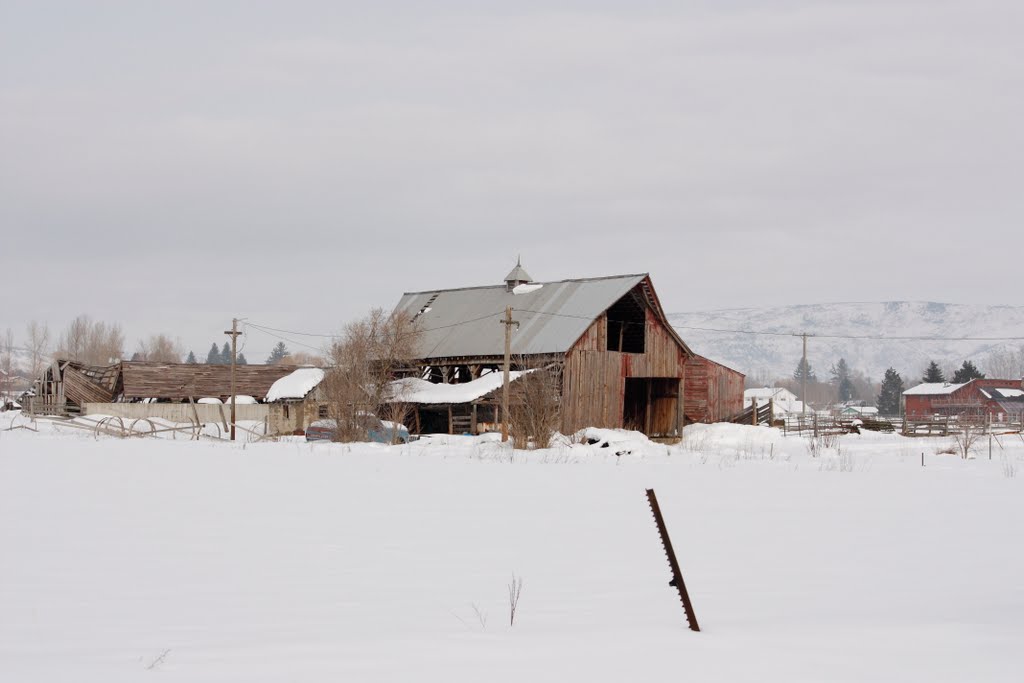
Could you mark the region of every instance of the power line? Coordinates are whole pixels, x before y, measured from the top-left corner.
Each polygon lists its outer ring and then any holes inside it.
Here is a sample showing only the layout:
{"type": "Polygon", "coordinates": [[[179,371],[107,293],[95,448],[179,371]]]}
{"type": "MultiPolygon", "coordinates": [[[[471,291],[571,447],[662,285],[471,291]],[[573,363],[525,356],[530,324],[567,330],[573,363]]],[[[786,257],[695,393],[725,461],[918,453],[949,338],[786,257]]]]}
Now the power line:
{"type": "Polygon", "coordinates": [[[317,353],[321,353],[323,349],[286,337],[267,331],[260,326],[250,322],[245,325],[252,328],[271,337],[275,338],[316,351],[317,353]]]}
{"type": "MultiPolygon", "coordinates": [[[[882,341],[985,341],[989,342],[1024,341],[1024,336],[966,336],[954,337],[911,335],[862,335],[806,332],[808,336],[819,339],[873,340],[882,341]]],[[[804,332],[783,332],[762,330],[728,329],[698,326],[678,325],[669,323],[674,329],[710,332],[724,334],[739,334],[759,336],[792,337],[801,338],[804,332]]],[[[263,331],[271,331],[294,335],[335,339],[341,336],[336,334],[323,334],[280,329],[251,323],[247,323],[263,331]]],[[[428,332],[452,328],[501,315],[501,310],[486,315],[435,327],[416,330],[420,332],[428,332]]],[[[593,321],[594,317],[546,311],[516,308],[517,312],[588,321],[593,321]]],[[[278,337],[300,345],[304,344],[282,337],[278,337]]]]}
{"type": "MultiPolygon", "coordinates": [[[[852,335],[808,333],[809,336],[820,339],[886,340],[891,341],[1024,341],[1024,336],[990,337],[951,337],[929,336],[916,336],[852,335]]],[[[803,333],[776,332],[749,330],[737,330],[679,325],[671,325],[677,329],[685,329],[720,333],[774,336],[801,337],[803,333]]]]}

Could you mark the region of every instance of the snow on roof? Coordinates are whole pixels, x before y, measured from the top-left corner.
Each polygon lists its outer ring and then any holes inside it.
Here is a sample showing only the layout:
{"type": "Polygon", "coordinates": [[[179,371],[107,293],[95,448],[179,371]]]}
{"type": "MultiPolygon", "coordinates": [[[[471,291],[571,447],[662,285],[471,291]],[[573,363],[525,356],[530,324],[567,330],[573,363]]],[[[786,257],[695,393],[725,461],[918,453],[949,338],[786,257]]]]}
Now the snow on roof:
{"type": "Polygon", "coordinates": [[[920,384],[903,392],[903,395],[946,395],[954,392],[966,384],[940,383],[926,383],[920,384]]]}
{"type": "Polygon", "coordinates": [[[529,283],[525,284],[516,285],[512,290],[512,294],[518,295],[527,294],[541,289],[544,285],[541,283],[529,283]]]}
{"type": "Polygon", "coordinates": [[[267,392],[265,399],[268,402],[291,399],[302,399],[324,379],[324,372],[321,368],[306,367],[297,369],[291,373],[275,381],[267,392]]]}
{"type": "MultiPolygon", "coordinates": [[[[391,402],[400,402],[424,404],[454,404],[471,402],[502,387],[503,383],[503,372],[493,372],[466,383],[452,384],[437,384],[418,378],[406,378],[393,381],[390,385],[393,392],[391,402]]],[[[530,371],[523,372],[512,371],[510,375],[510,383],[530,371]]]]}
{"type": "Polygon", "coordinates": [[[984,388],[979,388],[980,392],[987,398],[992,399],[1014,399],[1024,397],[1024,390],[1014,388],[992,387],[988,387],[984,388]]]}
{"type": "Polygon", "coordinates": [[[744,390],[744,398],[749,399],[754,398],[763,399],[783,397],[788,398],[797,398],[789,390],[782,387],[765,387],[761,388],[752,388],[744,390]]]}

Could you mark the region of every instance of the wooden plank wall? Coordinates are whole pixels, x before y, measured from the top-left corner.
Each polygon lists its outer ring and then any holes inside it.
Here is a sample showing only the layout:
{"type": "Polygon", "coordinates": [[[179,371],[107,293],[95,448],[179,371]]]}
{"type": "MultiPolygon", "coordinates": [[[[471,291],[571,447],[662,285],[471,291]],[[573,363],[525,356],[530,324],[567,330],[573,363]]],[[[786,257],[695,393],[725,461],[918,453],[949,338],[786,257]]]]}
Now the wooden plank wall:
{"type": "MultiPolygon", "coordinates": [[[[649,308],[646,313],[646,330],[645,353],[639,354],[606,351],[606,322],[604,314],[593,323],[566,356],[563,377],[562,417],[564,433],[571,433],[588,426],[612,428],[622,427],[625,377],[642,377],[683,378],[686,354],[649,308]]],[[[662,402],[659,411],[667,411],[668,407],[662,402]]]]}
{"type": "Polygon", "coordinates": [[[728,420],[743,410],[743,391],[745,375],[701,356],[695,356],[686,363],[686,391],[684,412],[688,422],[716,422],[728,420]]]}

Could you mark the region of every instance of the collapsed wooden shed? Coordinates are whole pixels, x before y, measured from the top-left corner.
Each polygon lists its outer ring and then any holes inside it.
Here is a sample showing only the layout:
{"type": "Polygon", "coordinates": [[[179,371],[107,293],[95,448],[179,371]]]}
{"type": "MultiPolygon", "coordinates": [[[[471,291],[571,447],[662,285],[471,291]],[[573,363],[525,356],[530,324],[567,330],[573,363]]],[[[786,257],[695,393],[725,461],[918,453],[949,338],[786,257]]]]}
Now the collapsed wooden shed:
{"type": "MultiPolygon", "coordinates": [[[[187,364],[138,361],[123,361],[105,366],[89,366],[75,361],[55,360],[37,381],[36,394],[32,399],[30,409],[35,412],[59,414],[79,412],[86,403],[132,402],[145,400],[179,402],[202,398],[229,399],[231,392],[231,367],[227,365],[187,364]]],[[[275,365],[237,365],[235,372],[235,394],[262,398],[275,381],[295,370],[295,366],[275,365]]]]}

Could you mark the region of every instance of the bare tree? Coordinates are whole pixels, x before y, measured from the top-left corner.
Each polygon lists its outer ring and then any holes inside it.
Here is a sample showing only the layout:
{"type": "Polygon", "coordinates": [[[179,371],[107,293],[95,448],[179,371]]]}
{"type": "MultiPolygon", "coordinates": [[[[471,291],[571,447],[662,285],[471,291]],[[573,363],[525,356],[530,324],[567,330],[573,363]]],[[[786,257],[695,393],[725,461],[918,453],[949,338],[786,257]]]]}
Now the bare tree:
{"type": "Polygon", "coordinates": [[[533,369],[520,376],[510,387],[509,411],[510,433],[517,448],[523,449],[546,448],[560,425],[561,417],[560,386],[560,369],[554,365],[533,369]]]}
{"type": "Polygon", "coordinates": [[[13,383],[14,365],[14,344],[13,333],[11,329],[7,328],[0,343],[0,400],[0,405],[9,397],[13,383]]]}
{"type": "Polygon", "coordinates": [[[304,351],[290,352],[281,362],[284,364],[304,366],[325,367],[325,360],[322,356],[304,351]]]}
{"type": "MultiPolygon", "coordinates": [[[[326,351],[330,364],[322,384],[329,415],[338,422],[335,439],[342,442],[366,439],[366,414],[381,411],[395,395],[391,384],[407,367],[416,354],[417,328],[409,317],[374,309],[366,317],[346,325],[342,336],[326,351]]],[[[388,407],[386,418],[404,417],[393,413],[396,408],[388,407]]]]}
{"type": "Polygon", "coordinates": [[[119,361],[124,356],[124,335],[119,324],[109,324],[99,321],[92,321],[88,315],[80,315],[72,321],[58,339],[57,356],[91,365],[103,365],[119,361]]]}
{"type": "Polygon", "coordinates": [[[183,348],[179,340],[172,339],[169,335],[161,333],[152,335],[147,339],[140,341],[138,345],[138,360],[170,363],[179,363],[183,354],[183,348]]]}
{"type": "Polygon", "coordinates": [[[1003,379],[1018,379],[1024,376],[1024,345],[1017,350],[1009,348],[996,349],[987,356],[983,364],[986,373],[989,377],[1003,379]]]}
{"type": "Polygon", "coordinates": [[[47,364],[46,350],[50,340],[49,325],[32,320],[26,327],[27,349],[29,356],[29,370],[31,378],[38,378],[47,364]]]}

